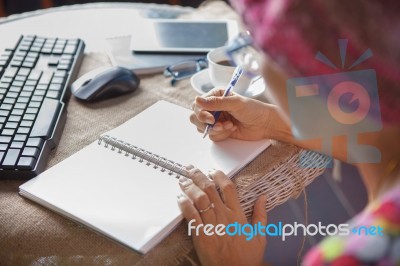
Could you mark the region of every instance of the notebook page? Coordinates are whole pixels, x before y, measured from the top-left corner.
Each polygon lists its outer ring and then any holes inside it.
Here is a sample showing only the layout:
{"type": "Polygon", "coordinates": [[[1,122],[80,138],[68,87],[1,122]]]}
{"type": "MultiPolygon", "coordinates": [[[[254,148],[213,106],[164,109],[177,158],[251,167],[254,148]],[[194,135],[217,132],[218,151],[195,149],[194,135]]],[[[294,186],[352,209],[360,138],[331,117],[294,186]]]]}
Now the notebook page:
{"type": "Polygon", "coordinates": [[[184,165],[193,165],[206,172],[214,168],[221,170],[230,177],[252,160],[261,152],[270,145],[270,140],[250,141],[245,141],[229,139],[221,142],[213,142],[208,138],[203,139],[201,133],[199,133],[194,125],[190,123],[189,118],[192,111],[171,103],[164,101],[160,101],[120,126],[106,133],[106,134],[134,145],[156,154],[184,165]]]}
{"type": "Polygon", "coordinates": [[[19,187],[22,194],[46,206],[58,211],[62,210],[62,214],[74,219],[132,248],[144,253],[162,239],[158,235],[164,235],[163,231],[168,231],[182,219],[177,203],[176,198],[180,191],[177,179],[144,164],[115,152],[108,151],[96,141],[80,151],[35,178],[19,187]]]}

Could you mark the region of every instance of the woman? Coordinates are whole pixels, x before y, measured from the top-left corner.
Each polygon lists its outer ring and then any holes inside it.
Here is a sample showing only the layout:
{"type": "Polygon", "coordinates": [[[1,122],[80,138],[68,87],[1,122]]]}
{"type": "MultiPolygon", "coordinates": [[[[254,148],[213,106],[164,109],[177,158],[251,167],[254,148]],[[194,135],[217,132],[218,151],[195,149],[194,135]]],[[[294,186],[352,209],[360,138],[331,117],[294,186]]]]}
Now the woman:
{"type": "MultiPolygon", "coordinates": [[[[249,27],[257,47],[264,52],[263,76],[270,89],[270,101],[277,105],[266,104],[234,94],[221,98],[222,90],[214,90],[209,95],[195,99],[191,121],[202,133],[207,124],[215,123],[211,111],[221,110],[223,114],[208,135],[215,142],[229,137],[248,140],[268,138],[295,144],[310,150],[321,150],[321,141],[303,141],[293,137],[292,130],[305,128],[290,119],[286,82],[289,78],[322,75],[348,71],[333,68],[341,63],[337,45],[338,39],[348,39],[347,57],[342,66],[349,67],[369,47],[374,56],[351,70],[374,69],[376,74],[381,115],[369,119],[382,121],[382,128],[362,134],[356,142],[377,148],[381,158],[372,157],[374,162],[357,160],[365,155],[362,151],[354,154],[354,158],[348,158],[348,141],[336,142],[332,153],[335,158],[344,161],[352,159],[361,174],[369,196],[369,202],[364,211],[352,219],[351,226],[382,226],[384,235],[379,237],[345,236],[328,237],[307,253],[303,260],[303,265],[360,265],[364,264],[379,265],[399,265],[400,261],[400,66],[400,6],[396,0],[386,1],[335,1],[311,0],[307,1],[285,0],[239,0],[233,3],[249,27]],[[329,64],[328,60],[323,60],[326,64],[317,61],[314,56],[319,51],[335,63],[329,64]]],[[[178,203],[187,221],[195,220],[194,225],[214,224],[246,223],[233,183],[222,173],[218,171],[206,175],[195,168],[189,167],[190,178],[181,178],[180,183],[184,194],[178,198],[178,203]],[[216,187],[220,187],[221,193],[217,192],[216,187]]],[[[258,265],[263,263],[263,256],[267,238],[259,235],[248,242],[244,236],[209,236],[202,233],[193,237],[194,246],[203,265],[258,265]]],[[[255,204],[252,224],[267,224],[267,219],[264,209],[266,197],[262,195],[255,204]]],[[[335,131],[335,125],[325,123],[320,127],[335,131]]],[[[359,101],[359,109],[368,108],[363,101],[359,101]]],[[[317,120],[319,111],[315,110],[317,120]]]]}

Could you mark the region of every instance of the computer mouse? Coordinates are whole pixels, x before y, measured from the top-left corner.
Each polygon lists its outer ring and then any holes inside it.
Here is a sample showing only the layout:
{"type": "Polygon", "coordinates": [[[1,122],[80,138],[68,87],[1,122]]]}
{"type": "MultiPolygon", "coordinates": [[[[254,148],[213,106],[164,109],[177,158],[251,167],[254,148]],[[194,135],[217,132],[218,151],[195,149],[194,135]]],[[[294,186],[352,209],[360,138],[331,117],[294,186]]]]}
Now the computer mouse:
{"type": "Polygon", "coordinates": [[[118,67],[104,67],[96,69],[85,74],[74,82],[71,86],[71,93],[77,98],[84,101],[98,101],[115,97],[135,91],[139,87],[140,81],[136,74],[129,69],[116,66],[118,67]]]}

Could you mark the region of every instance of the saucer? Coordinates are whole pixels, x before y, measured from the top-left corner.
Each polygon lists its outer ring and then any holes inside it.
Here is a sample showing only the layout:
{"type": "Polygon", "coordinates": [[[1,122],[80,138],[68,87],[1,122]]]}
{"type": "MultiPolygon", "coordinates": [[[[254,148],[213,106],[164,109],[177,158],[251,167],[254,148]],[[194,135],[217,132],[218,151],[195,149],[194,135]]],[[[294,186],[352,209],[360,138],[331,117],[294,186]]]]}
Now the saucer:
{"type": "MultiPolygon", "coordinates": [[[[204,69],[191,77],[191,84],[194,90],[200,94],[204,94],[208,92],[214,88],[210,81],[209,74],[209,69],[204,69]]],[[[264,79],[260,78],[252,82],[249,87],[244,94],[244,96],[251,98],[255,98],[259,96],[264,93],[265,89],[264,79]]]]}

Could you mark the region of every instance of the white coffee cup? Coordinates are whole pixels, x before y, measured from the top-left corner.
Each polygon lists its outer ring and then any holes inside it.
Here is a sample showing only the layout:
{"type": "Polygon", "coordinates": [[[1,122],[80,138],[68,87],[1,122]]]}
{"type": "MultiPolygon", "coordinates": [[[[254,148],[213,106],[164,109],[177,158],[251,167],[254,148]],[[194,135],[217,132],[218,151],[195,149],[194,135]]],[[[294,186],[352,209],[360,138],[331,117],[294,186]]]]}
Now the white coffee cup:
{"type": "MultiPolygon", "coordinates": [[[[209,75],[211,83],[215,87],[221,87],[226,88],[231,80],[233,74],[236,67],[227,64],[230,60],[226,53],[226,47],[219,47],[212,50],[207,54],[207,58],[209,67],[209,75]]],[[[238,81],[233,89],[233,91],[239,94],[243,95],[249,87],[251,83],[251,78],[244,74],[238,79],[238,81]]]]}

